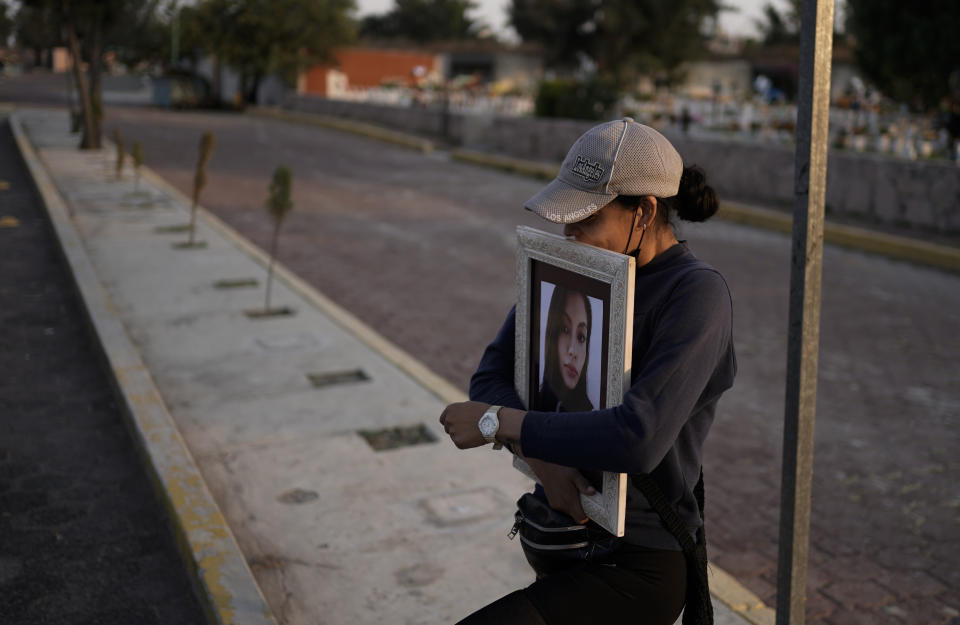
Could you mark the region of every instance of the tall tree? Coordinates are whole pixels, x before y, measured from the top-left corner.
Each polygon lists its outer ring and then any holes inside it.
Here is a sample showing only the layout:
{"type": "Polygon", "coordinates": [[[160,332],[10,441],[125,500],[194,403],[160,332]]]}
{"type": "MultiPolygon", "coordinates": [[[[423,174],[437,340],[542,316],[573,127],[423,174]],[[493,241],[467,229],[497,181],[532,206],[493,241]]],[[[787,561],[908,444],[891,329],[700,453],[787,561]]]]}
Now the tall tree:
{"type": "Polygon", "coordinates": [[[13,31],[14,24],[8,5],[4,2],[0,2],[0,46],[5,46],[9,38],[13,31]]]}
{"type": "Polygon", "coordinates": [[[466,14],[477,6],[473,0],[395,0],[395,7],[387,13],[369,16],[363,19],[360,26],[360,34],[365,37],[405,39],[419,43],[474,38],[481,26],[466,14]]]}
{"type": "Polygon", "coordinates": [[[243,8],[243,3],[233,0],[206,0],[194,6],[185,6],[180,9],[178,18],[180,24],[181,50],[183,56],[193,56],[195,61],[198,52],[206,52],[212,55],[214,63],[212,93],[214,101],[219,103],[221,99],[222,66],[229,46],[233,45],[231,33],[243,8]]]}
{"type": "Polygon", "coordinates": [[[543,46],[546,62],[549,67],[561,69],[578,68],[583,54],[588,54],[595,37],[596,24],[593,20],[600,3],[595,0],[512,0],[507,9],[509,22],[525,42],[539,43],[543,46]]]}
{"type": "Polygon", "coordinates": [[[103,116],[101,83],[103,67],[103,56],[108,46],[136,38],[150,15],[154,14],[159,0],[22,0],[22,10],[29,10],[32,16],[43,18],[47,31],[60,32],[74,60],[72,70],[80,97],[82,128],[81,149],[99,149],[101,145],[101,128],[103,116]],[[84,62],[87,67],[86,73],[81,69],[84,62]]]}
{"type": "Polygon", "coordinates": [[[764,45],[798,44],[799,40],[800,24],[800,12],[802,0],[790,0],[789,5],[784,11],[778,10],[772,3],[767,3],[763,8],[763,19],[755,19],[754,23],[762,37],[764,45]]]}
{"type": "Polygon", "coordinates": [[[703,50],[705,38],[704,27],[708,20],[715,18],[723,7],[720,0],[566,0],[512,0],[508,10],[510,22],[524,40],[540,43],[547,51],[548,58],[554,66],[562,68],[577,67],[588,61],[596,65],[598,72],[614,79],[619,89],[628,89],[640,74],[652,74],[668,80],[672,79],[681,63],[694,58],[703,50]]]}
{"type": "Polygon", "coordinates": [[[896,0],[847,0],[847,33],[855,40],[855,58],[865,76],[887,95],[918,110],[935,108],[949,93],[949,77],[952,72],[960,70],[960,37],[957,32],[960,21],[960,3],[956,0],[927,0],[923,2],[907,3],[896,0]]]}
{"type": "Polygon", "coordinates": [[[39,62],[43,51],[63,44],[63,39],[60,30],[60,19],[57,7],[50,3],[25,3],[20,6],[14,18],[14,34],[17,46],[23,49],[29,49],[33,51],[35,60],[39,62]]]}
{"type": "Polygon", "coordinates": [[[239,71],[241,79],[241,88],[245,101],[255,103],[262,79],[271,74],[277,74],[293,84],[300,70],[330,59],[335,48],[349,42],[354,37],[354,25],[349,13],[354,9],[354,0],[203,0],[189,11],[184,9],[185,47],[198,47],[239,71]]]}

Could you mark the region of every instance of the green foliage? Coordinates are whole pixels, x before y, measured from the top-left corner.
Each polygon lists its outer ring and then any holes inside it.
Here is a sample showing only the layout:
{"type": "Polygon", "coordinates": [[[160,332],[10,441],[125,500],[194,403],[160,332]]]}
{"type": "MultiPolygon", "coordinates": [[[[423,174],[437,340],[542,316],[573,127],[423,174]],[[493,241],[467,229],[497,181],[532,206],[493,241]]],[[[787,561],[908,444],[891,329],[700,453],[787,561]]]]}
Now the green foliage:
{"type": "Polygon", "coordinates": [[[21,0],[17,36],[22,45],[38,48],[44,48],[62,42],[68,46],[75,59],[84,61],[88,65],[85,73],[80,69],[81,63],[74,64],[73,73],[79,96],[83,125],[82,149],[99,149],[101,144],[101,123],[103,115],[100,96],[104,53],[108,50],[116,50],[137,40],[140,35],[142,25],[155,12],[158,0],[145,1],[141,0],[21,0]]]}
{"type": "Polygon", "coordinates": [[[960,3],[955,0],[930,0],[926,2],[908,3],[897,0],[847,0],[847,31],[855,41],[855,54],[857,62],[864,75],[885,94],[918,110],[933,109],[949,94],[949,77],[953,71],[960,70],[960,37],[957,32],[960,21],[960,3]]]}
{"type": "Polygon", "coordinates": [[[274,172],[272,180],[269,186],[269,196],[267,202],[267,207],[275,222],[279,224],[285,217],[293,207],[292,196],[292,172],[287,166],[278,166],[274,172]]]}
{"type": "Polygon", "coordinates": [[[5,2],[0,2],[0,47],[6,44],[7,40],[13,32],[14,26],[14,21],[9,12],[9,8],[5,2]]]}
{"type": "Polygon", "coordinates": [[[92,44],[94,39],[100,38],[100,54],[109,47],[123,61],[127,50],[148,43],[145,39],[146,31],[156,19],[156,11],[159,0],[22,0],[16,19],[16,36],[19,44],[25,47],[47,48],[68,43],[63,38],[61,27],[64,22],[72,23],[83,44],[82,51],[85,61],[91,62],[92,44]]]}
{"type": "Polygon", "coordinates": [[[227,46],[232,43],[229,32],[236,20],[241,9],[241,3],[236,0],[204,0],[194,5],[186,5],[179,9],[179,20],[180,50],[181,58],[190,57],[195,61],[199,59],[199,54],[203,52],[223,56],[227,46]]]}
{"type": "Polygon", "coordinates": [[[21,5],[14,18],[13,32],[18,46],[25,48],[44,49],[64,44],[58,25],[60,17],[60,13],[52,3],[34,3],[28,2],[21,5]]]}
{"type": "Polygon", "coordinates": [[[137,22],[132,25],[131,32],[121,32],[112,38],[114,50],[118,61],[129,66],[146,65],[161,65],[170,59],[171,33],[170,18],[156,11],[151,11],[137,17],[137,22]]]}
{"type": "Polygon", "coordinates": [[[507,7],[509,22],[524,41],[538,43],[543,45],[546,65],[555,68],[571,68],[579,65],[578,54],[587,52],[593,44],[595,37],[590,27],[585,27],[587,23],[591,24],[597,9],[592,2],[585,2],[581,0],[511,0],[507,7]]]}
{"type": "Polygon", "coordinates": [[[294,83],[298,72],[312,65],[330,60],[333,49],[351,41],[354,35],[353,24],[349,14],[354,8],[354,0],[203,0],[192,7],[185,7],[181,12],[181,31],[184,52],[199,50],[213,54],[240,72],[246,101],[254,101],[260,81],[270,73],[277,73],[290,83],[294,83]]]}
{"type": "Polygon", "coordinates": [[[754,23],[763,38],[763,45],[772,45],[797,44],[799,39],[801,16],[800,12],[802,0],[789,0],[789,7],[782,12],[768,2],[763,8],[763,19],[755,19],[754,23]]]}
{"type": "Polygon", "coordinates": [[[716,16],[722,8],[721,0],[593,0],[587,3],[580,0],[511,0],[508,10],[510,22],[524,41],[540,43],[546,51],[548,63],[553,67],[564,69],[578,68],[586,58],[596,64],[598,73],[612,78],[621,90],[631,89],[640,74],[670,80],[681,63],[696,58],[704,49],[703,27],[707,19],[716,16]]]}
{"type": "Polygon", "coordinates": [[[554,117],[593,120],[604,119],[612,109],[618,98],[618,93],[615,83],[609,78],[595,77],[584,82],[571,79],[560,79],[543,81],[539,86],[535,101],[535,115],[542,117],[554,117]]]}
{"type": "Polygon", "coordinates": [[[395,7],[390,11],[383,14],[367,16],[361,21],[360,32],[362,37],[403,39],[421,43],[436,41],[459,40],[473,38],[480,26],[467,16],[467,12],[475,8],[476,4],[471,0],[395,0],[395,7]]]}

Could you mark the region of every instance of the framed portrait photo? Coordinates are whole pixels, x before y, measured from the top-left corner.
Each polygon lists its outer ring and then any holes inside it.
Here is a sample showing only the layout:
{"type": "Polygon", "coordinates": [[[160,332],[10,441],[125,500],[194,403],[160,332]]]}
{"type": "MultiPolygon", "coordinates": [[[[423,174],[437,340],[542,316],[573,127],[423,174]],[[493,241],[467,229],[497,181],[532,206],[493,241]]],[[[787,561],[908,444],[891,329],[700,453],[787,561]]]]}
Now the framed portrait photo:
{"type": "MultiPolygon", "coordinates": [[[[516,266],[517,300],[516,312],[515,385],[527,409],[548,412],[585,412],[619,405],[630,384],[635,258],[520,225],[517,229],[518,245],[516,266]]],[[[627,474],[581,470],[598,492],[592,496],[581,495],[582,507],[589,517],[616,536],[624,534],[627,474]]],[[[514,457],[514,466],[536,481],[536,475],[520,457],[514,457]]]]}

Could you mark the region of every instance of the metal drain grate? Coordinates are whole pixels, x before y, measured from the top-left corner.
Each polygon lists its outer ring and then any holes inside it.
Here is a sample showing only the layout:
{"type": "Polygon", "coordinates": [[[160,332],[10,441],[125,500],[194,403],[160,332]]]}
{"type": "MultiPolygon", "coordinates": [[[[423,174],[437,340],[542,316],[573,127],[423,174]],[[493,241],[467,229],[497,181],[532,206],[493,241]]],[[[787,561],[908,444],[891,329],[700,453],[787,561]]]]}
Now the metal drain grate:
{"type": "Polygon", "coordinates": [[[168,234],[189,232],[190,228],[190,224],[179,224],[175,225],[158,226],[153,230],[159,234],[168,234]]]}
{"type": "Polygon", "coordinates": [[[219,280],[214,283],[214,288],[219,289],[250,288],[258,286],[258,280],[254,278],[242,278],[238,279],[229,279],[219,280]]]}
{"type": "Polygon", "coordinates": [[[256,320],[267,319],[277,317],[293,316],[296,311],[289,307],[279,307],[267,310],[261,309],[253,309],[244,311],[244,313],[248,318],[256,320]]]}
{"type": "Polygon", "coordinates": [[[172,243],[171,247],[175,249],[204,249],[207,247],[207,243],[204,241],[195,241],[194,243],[186,242],[182,242],[172,243]]]}
{"type": "Polygon", "coordinates": [[[302,504],[311,502],[316,500],[320,497],[316,491],[295,488],[282,493],[276,497],[276,500],[281,503],[288,504],[302,504]]]}
{"type": "Polygon", "coordinates": [[[321,388],[329,386],[369,381],[370,377],[361,369],[321,373],[313,373],[307,374],[307,378],[315,388],[321,388]]]}
{"type": "Polygon", "coordinates": [[[375,430],[359,430],[358,434],[376,451],[381,451],[422,444],[438,442],[436,438],[423,423],[412,426],[400,426],[375,430]]]}

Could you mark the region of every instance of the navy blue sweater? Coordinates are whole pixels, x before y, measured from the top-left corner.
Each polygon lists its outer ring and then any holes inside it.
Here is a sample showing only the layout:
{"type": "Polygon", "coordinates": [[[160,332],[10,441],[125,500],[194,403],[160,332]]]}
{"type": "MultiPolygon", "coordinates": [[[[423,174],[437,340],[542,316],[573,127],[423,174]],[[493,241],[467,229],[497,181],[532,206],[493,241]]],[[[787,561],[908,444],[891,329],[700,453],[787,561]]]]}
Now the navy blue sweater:
{"type": "MultiPolygon", "coordinates": [[[[521,434],[522,453],[528,457],[588,470],[652,474],[693,534],[702,523],[693,492],[701,470],[702,450],[720,395],[731,386],[737,369],[732,340],[732,302],[726,282],[718,271],[697,258],[680,242],[636,270],[631,386],[620,405],[590,412],[560,413],[529,411],[524,419],[521,434]]],[[[525,410],[514,387],[515,317],[512,309],[499,333],[486,350],[470,385],[470,399],[525,410]]],[[[678,544],[630,478],[628,484],[625,541],[646,547],[679,550],[678,544]]]]}

